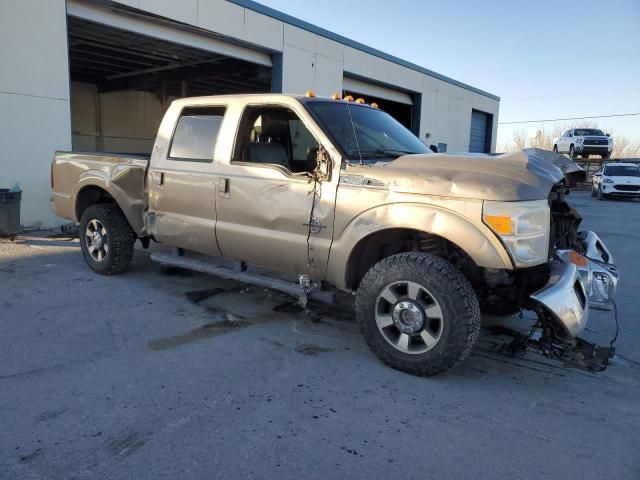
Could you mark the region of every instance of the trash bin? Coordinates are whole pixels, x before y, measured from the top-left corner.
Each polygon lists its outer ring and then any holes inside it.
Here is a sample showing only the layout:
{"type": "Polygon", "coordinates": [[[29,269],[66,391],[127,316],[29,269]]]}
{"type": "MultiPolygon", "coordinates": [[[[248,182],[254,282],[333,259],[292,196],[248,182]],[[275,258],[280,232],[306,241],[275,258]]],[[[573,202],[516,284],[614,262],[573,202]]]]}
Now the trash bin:
{"type": "Polygon", "coordinates": [[[20,233],[20,213],[21,191],[11,191],[8,189],[0,189],[0,236],[13,236],[20,233]]]}

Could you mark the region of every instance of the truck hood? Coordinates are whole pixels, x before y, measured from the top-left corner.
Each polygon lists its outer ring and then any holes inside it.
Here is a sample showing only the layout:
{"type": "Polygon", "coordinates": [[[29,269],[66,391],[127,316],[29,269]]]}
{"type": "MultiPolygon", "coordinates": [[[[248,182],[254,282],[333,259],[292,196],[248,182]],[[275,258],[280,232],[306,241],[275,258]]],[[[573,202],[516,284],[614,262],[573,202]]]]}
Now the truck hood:
{"type": "Polygon", "coordinates": [[[388,162],[379,162],[369,165],[351,165],[342,176],[351,177],[344,183],[377,186],[385,186],[392,191],[462,198],[505,201],[534,200],[546,199],[553,185],[564,178],[562,171],[543,157],[550,152],[534,149],[495,156],[483,155],[455,155],[433,154],[407,155],[388,162]]]}

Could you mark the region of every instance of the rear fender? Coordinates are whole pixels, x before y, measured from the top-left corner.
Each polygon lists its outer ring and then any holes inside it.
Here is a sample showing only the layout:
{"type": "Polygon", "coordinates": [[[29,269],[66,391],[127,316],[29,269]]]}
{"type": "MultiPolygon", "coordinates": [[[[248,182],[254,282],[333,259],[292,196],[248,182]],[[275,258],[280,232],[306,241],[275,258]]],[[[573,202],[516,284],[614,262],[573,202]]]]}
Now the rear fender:
{"type": "Polygon", "coordinates": [[[138,235],[145,235],[144,212],[146,206],[145,197],[145,170],[138,168],[133,168],[129,165],[116,165],[111,171],[95,170],[89,170],[82,173],[78,180],[74,194],[76,202],[81,191],[88,187],[99,187],[111,195],[127,219],[134,232],[138,235]]]}

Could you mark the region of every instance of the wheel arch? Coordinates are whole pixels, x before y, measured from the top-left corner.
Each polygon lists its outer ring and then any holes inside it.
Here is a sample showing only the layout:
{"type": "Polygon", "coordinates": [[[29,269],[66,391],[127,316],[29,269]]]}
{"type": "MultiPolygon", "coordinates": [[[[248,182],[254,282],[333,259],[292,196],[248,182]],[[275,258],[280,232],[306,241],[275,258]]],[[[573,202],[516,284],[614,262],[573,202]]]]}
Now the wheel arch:
{"type": "Polygon", "coordinates": [[[89,206],[101,203],[111,203],[116,204],[123,214],[131,227],[136,234],[140,236],[144,234],[143,208],[143,203],[141,200],[134,198],[114,182],[110,182],[97,172],[87,172],[86,175],[80,177],[75,195],[74,213],[77,221],[80,221],[82,214],[89,206]]]}
{"type": "Polygon", "coordinates": [[[402,216],[389,217],[390,209],[398,208],[398,205],[388,205],[375,208],[363,213],[352,221],[331,248],[327,272],[327,281],[341,288],[355,289],[368,269],[383,258],[398,253],[410,251],[429,251],[429,248],[442,248],[453,247],[466,255],[476,267],[494,268],[512,270],[513,266],[508,254],[495,235],[485,226],[475,225],[468,219],[455,212],[437,207],[418,204],[402,204],[402,216]],[[395,218],[395,222],[382,222],[388,218],[395,218]],[[415,243],[416,238],[420,240],[419,244],[415,243]]]}

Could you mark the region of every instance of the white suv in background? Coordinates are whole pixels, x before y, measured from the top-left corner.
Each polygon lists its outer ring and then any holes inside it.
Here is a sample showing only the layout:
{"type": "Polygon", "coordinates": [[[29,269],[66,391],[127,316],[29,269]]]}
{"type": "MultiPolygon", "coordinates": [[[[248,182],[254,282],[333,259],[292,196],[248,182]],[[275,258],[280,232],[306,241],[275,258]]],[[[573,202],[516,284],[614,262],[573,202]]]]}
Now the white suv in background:
{"type": "Polygon", "coordinates": [[[613,147],[613,140],[609,134],[605,134],[602,130],[591,128],[574,128],[566,131],[558,138],[554,140],[553,152],[568,153],[571,158],[575,158],[578,154],[587,159],[591,154],[598,155],[604,160],[609,160],[613,147]]]}
{"type": "Polygon", "coordinates": [[[591,195],[601,200],[611,196],[640,198],[640,165],[635,163],[609,163],[604,165],[593,176],[592,190],[591,195]]]}

